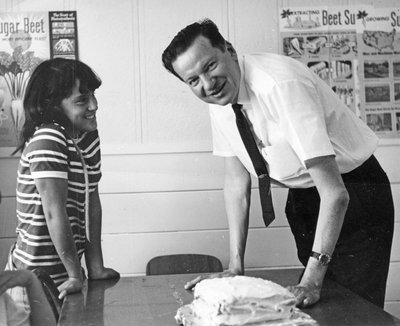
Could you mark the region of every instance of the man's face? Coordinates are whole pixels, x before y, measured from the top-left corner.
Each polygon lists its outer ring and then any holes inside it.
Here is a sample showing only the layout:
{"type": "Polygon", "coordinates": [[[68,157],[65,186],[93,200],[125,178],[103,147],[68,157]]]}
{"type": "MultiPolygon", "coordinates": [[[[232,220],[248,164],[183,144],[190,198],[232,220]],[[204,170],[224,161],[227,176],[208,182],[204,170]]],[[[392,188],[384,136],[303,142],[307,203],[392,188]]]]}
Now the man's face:
{"type": "Polygon", "coordinates": [[[207,103],[222,105],[236,102],[238,96],[240,81],[240,69],[238,63],[231,53],[212,46],[207,37],[200,36],[195,39],[192,45],[173,62],[172,65],[175,71],[191,89],[198,98],[207,103]]]}

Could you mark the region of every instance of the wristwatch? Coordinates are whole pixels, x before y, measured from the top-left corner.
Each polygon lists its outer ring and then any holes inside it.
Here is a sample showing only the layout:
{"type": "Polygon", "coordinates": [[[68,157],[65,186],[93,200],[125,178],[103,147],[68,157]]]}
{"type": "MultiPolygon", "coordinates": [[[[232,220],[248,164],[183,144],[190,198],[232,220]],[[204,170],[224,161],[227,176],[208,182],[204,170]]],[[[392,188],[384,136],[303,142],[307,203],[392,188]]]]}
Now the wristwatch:
{"type": "Polygon", "coordinates": [[[320,253],[312,251],[310,257],[316,258],[318,260],[319,264],[323,266],[327,266],[330,262],[332,258],[329,254],[324,253],[320,253]]]}

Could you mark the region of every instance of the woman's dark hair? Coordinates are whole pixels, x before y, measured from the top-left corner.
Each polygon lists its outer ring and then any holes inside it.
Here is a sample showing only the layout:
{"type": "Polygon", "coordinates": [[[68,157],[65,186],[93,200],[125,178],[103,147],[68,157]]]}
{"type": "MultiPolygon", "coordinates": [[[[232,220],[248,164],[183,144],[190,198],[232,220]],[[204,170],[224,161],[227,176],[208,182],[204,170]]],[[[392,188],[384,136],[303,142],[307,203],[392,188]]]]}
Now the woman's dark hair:
{"type": "Polygon", "coordinates": [[[98,88],[101,84],[101,80],[92,69],[81,61],[61,58],[55,58],[43,62],[37,66],[30,77],[26,90],[23,102],[25,117],[25,122],[21,134],[21,140],[13,154],[24,149],[25,144],[32,136],[38,126],[52,122],[56,122],[62,126],[68,128],[70,123],[69,119],[65,116],[60,108],[61,101],[70,96],[78,79],[80,82],[80,92],[84,94],[91,92],[98,88]]]}
{"type": "Polygon", "coordinates": [[[190,24],[180,31],[178,33],[164,51],[162,55],[162,61],[165,68],[181,80],[183,79],[175,72],[171,64],[176,60],[178,56],[185,52],[193,43],[196,38],[201,35],[207,38],[210,42],[212,46],[220,49],[224,52],[226,48],[225,45],[225,40],[220,33],[215,23],[209,19],[204,19],[204,20],[190,24]]]}

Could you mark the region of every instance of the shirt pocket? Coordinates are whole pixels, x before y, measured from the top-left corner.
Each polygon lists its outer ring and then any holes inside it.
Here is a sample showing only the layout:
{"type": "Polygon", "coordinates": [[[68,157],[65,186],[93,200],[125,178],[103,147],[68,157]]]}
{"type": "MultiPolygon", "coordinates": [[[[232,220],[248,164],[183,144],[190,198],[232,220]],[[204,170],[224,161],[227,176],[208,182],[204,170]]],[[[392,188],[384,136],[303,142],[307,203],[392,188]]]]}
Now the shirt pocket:
{"type": "Polygon", "coordinates": [[[262,149],[263,155],[266,160],[269,167],[269,173],[271,177],[276,180],[284,180],[292,178],[300,175],[306,173],[306,169],[303,163],[299,159],[298,155],[294,151],[287,141],[283,140],[270,146],[267,146],[262,149]]]}

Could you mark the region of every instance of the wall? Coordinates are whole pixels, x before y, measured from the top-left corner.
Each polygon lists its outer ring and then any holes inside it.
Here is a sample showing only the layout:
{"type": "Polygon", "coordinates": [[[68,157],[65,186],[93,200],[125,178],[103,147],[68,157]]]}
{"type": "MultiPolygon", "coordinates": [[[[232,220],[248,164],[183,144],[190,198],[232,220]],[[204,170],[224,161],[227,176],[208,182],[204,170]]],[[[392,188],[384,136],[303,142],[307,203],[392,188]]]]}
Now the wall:
{"type": "MultiPolygon", "coordinates": [[[[228,235],[222,194],[223,174],[223,159],[211,156],[211,140],[207,106],[197,100],[183,84],[163,70],[160,61],[161,52],[180,28],[203,17],[209,17],[219,25],[222,33],[235,44],[238,52],[253,51],[278,52],[279,33],[277,19],[279,6],[372,4],[373,1],[249,0],[119,0],[112,3],[106,0],[0,0],[1,12],[56,10],[77,10],[80,54],[80,59],[91,65],[103,79],[103,85],[97,92],[99,103],[98,121],[102,141],[103,177],[100,188],[103,211],[103,250],[106,264],[115,268],[124,275],[144,274],[146,262],[152,257],[160,254],[189,252],[211,254],[220,258],[226,268],[228,262],[228,235]]],[[[268,230],[262,226],[256,189],[252,195],[251,220],[245,265],[250,268],[299,266],[291,233],[284,217],[285,188],[273,188],[273,196],[278,218],[268,230]]],[[[0,149],[0,188],[4,197],[0,209],[0,266],[4,265],[8,249],[15,236],[15,185],[17,157],[9,157],[7,149],[0,149]]],[[[400,172],[397,161],[400,156],[400,142],[382,141],[376,154],[391,179],[397,212],[400,211],[400,172]]],[[[400,282],[394,276],[400,274],[400,217],[398,212],[385,309],[400,316],[400,282]]],[[[374,1],[375,6],[396,6],[397,0],[374,1]]]]}

